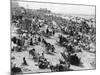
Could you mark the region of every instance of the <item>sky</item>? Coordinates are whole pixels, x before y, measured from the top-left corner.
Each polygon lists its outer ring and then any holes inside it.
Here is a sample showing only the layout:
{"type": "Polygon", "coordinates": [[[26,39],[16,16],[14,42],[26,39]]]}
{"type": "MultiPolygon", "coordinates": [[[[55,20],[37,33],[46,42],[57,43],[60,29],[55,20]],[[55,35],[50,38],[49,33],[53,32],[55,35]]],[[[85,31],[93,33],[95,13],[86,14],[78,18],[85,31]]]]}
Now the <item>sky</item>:
{"type": "Polygon", "coordinates": [[[55,13],[68,14],[76,14],[89,15],[95,15],[95,6],[90,6],[76,5],[62,4],[58,4],[44,3],[31,2],[27,2],[23,1],[25,2],[19,1],[17,1],[20,7],[21,6],[27,8],[33,9],[46,8],[50,10],[55,13]]]}

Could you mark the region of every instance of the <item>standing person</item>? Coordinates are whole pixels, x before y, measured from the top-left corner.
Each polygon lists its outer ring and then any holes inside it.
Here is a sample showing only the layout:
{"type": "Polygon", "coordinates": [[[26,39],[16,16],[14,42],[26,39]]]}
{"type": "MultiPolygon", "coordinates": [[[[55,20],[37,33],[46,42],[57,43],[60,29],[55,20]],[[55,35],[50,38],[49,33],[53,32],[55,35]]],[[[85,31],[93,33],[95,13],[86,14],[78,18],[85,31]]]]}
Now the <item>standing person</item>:
{"type": "Polygon", "coordinates": [[[24,56],[22,65],[28,65],[25,58],[24,56]]]}

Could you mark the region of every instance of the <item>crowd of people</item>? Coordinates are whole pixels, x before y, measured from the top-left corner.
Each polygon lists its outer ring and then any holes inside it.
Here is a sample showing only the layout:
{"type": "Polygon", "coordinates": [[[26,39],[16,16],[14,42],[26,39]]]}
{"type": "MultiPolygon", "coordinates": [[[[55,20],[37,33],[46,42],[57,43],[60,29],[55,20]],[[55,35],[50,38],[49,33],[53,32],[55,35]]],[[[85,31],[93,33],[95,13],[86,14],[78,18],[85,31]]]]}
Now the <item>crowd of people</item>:
{"type": "MultiPolygon", "coordinates": [[[[89,45],[92,44],[95,46],[96,42],[96,31],[95,22],[95,18],[85,19],[87,18],[75,17],[72,16],[68,18],[70,19],[61,18],[63,17],[59,16],[49,13],[38,13],[41,11],[37,11],[37,13],[34,13],[34,11],[30,13],[28,11],[30,10],[26,9],[26,10],[24,9],[23,13],[22,10],[18,14],[12,13],[11,24],[11,26],[13,26],[17,28],[16,32],[14,33],[18,36],[12,36],[11,38],[11,42],[14,44],[16,44],[16,46],[13,46],[11,50],[12,54],[14,52],[21,52],[26,51],[32,56],[32,60],[37,63],[38,68],[43,69],[49,69],[54,72],[63,71],[67,71],[71,70],[69,65],[82,66],[83,61],[82,63],[81,60],[78,56],[77,53],[84,51],[91,52],[91,53],[95,53],[95,47],[93,51],[90,49],[94,46],[89,45]],[[47,54],[53,56],[57,53],[57,50],[55,49],[55,45],[48,42],[46,39],[54,39],[52,38],[56,39],[56,44],[61,47],[64,47],[65,49],[64,51],[60,53],[64,60],[60,59],[59,61],[60,63],[55,65],[51,64],[51,62],[47,61],[49,60],[45,58],[45,54],[47,54]],[[36,46],[40,46],[44,47],[44,51],[43,49],[42,53],[37,52],[37,51],[34,47],[36,46]],[[56,34],[58,34],[57,36],[56,38],[56,34]],[[30,48],[32,49],[29,49],[30,48]]],[[[21,68],[18,69],[20,70],[14,70],[19,68],[16,66],[12,66],[12,72],[22,72],[21,68]]],[[[29,65],[25,57],[23,57],[23,61],[22,66],[29,65]]],[[[15,10],[14,12],[16,12],[15,10]]]]}

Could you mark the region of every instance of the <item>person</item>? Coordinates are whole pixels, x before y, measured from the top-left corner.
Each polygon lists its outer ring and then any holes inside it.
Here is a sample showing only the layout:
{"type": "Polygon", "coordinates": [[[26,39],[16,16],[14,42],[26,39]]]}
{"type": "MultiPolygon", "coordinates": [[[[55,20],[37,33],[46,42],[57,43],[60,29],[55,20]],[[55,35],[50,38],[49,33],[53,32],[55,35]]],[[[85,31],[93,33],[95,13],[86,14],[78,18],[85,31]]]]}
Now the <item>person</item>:
{"type": "Polygon", "coordinates": [[[23,61],[22,65],[28,65],[26,61],[25,57],[23,57],[23,61]]]}
{"type": "Polygon", "coordinates": [[[75,53],[74,49],[72,45],[67,45],[67,47],[66,48],[68,53],[75,53]]]}
{"type": "Polygon", "coordinates": [[[48,60],[43,57],[40,57],[38,63],[39,65],[37,66],[41,69],[45,69],[48,68],[49,62],[47,61],[48,60]]]}
{"type": "Polygon", "coordinates": [[[20,67],[17,67],[15,66],[11,68],[11,74],[13,75],[17,73],[21,73],[22,71],[20,67]]]}
{"type": "Polygon", "coordinates": [[[36,49],[33,49],[29,51],[29,54],[32,55],[33,60],[35,56],[36,56],[35,51],[35,50],[36,49]]]}
{"type": "Polygon", "coordinates": [[[17,42],[17,38],[16,37],[12,37],[11,40],[15,45],[17,42]]]}
{"type": "Polygon", "coordinates": [[[33,41],[31,37],[30,41],[30,45],[33,45],[33,41]]]}
{"type": "Polygon", "coordinates": [[[39,36],[38,41],[41,42],[41,37],[40,38],[39,36]]]}
{"type": "Polygon", "coordinates": [[[51,45],[51,52],[55,52],[55,50],[54,45],[51,45]]]}
{"type": "Polygon", "coordinates": [[[80,66],[81,63],[80,60],[76,54],[72,55],[69,56],[69,61],[71,65],[80,66]]]}

